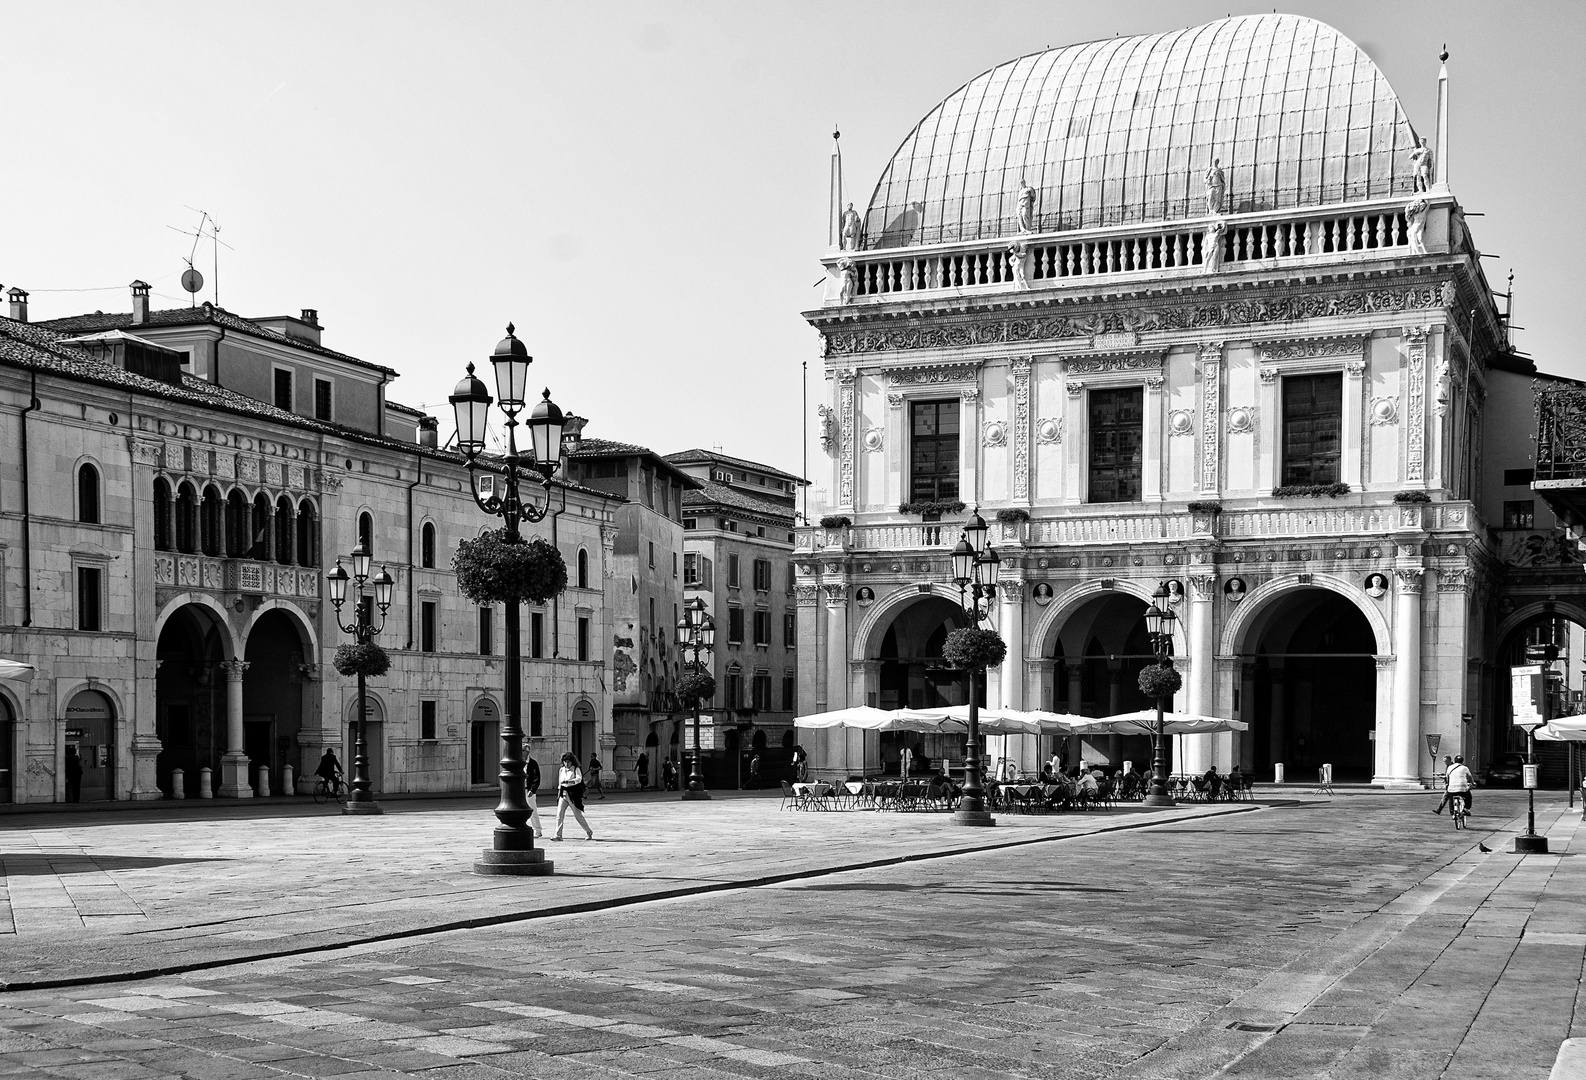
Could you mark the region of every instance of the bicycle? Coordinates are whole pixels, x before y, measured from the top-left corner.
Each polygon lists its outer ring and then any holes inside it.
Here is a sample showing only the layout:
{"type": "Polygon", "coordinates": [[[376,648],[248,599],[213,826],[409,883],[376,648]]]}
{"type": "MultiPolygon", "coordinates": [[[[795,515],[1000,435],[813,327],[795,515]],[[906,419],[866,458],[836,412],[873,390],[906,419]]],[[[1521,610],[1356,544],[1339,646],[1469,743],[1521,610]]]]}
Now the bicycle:
{"type": "Polygon", "coordinates": [[[323,777],[318,777],[313,792],[313,797],[316,804],[323,805],[328,801],[343,802],[346,795],[346,787],[340,778],[336,778],[333,782],[329,782],[323,777]]]}
{"type": "Polygon", "coordinates": [[[1451,794],[1450,803],[1450,815],[1456,830],[1467,829],[1469,812],[1462,793],[1456,792],[1451,794]]]}

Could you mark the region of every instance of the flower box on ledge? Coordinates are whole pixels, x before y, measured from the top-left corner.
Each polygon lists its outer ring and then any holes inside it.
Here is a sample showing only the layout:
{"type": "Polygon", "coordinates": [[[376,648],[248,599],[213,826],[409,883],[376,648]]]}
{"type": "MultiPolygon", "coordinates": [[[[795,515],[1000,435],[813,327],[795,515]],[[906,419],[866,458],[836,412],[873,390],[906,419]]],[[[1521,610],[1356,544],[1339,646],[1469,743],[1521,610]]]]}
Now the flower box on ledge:
{"type": "Polygon", "coordinates": [[[944,514],[956,515],[962,513],[967,505],[960,501],[918,501],[901,504],[898,509],[900,513],[908,515],[918,515],[924,523],[939,522],[944,514]]]}
{"type": "Polygon", "coordinates": [[[1212,500],[1190,502],[1187,507],[1192,520],[1192,530],[1195,535],[1217,536],[1218,531],[1217,527],[1223,508],[1221,502],[1212,500]]]}

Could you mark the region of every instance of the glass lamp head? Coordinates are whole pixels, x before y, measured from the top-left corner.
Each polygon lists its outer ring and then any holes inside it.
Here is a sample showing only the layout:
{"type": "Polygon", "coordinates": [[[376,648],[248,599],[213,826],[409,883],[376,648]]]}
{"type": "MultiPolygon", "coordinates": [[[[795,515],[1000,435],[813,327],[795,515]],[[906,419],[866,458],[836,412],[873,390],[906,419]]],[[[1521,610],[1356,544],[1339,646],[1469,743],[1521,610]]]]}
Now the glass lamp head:
{"type": "Polygon", "coordinates": [[[1145,616],[1148,631],[1154,638],[1160,634],[1163,624],[1164,610],[1154,603],[1146,609],[1145,616]]]}
{"type": "Polygon", "coordinates": [[[534,407],[528,422],[536,465],[544,475],[549,476],[554,472],[560,460],[564,415],[560,409],[551,399],[548,388],[543,391],[542,400],[534,407]]]}
{"type": "Polygon", "coordinates": [[[499,342],[490,358],[496,374],[497,391],[503,411],[513,415],[524,407],[528,369],[532,360],[522,342],[515,337],[513,324],[507,325],[507,336],[499,342]]]}
{"type": "Polygon", "coordinates": [[[483,450],[488,421],[488,414],[492,399],[483,382],[474,375],[474,365],[469,363],[465,378],[458,383],[449,399],[454,409],[459,450],[471,459],[483,450]]]}
{"type": "Polygon", "coordinates": [[[706,650],[713,649],[716,631],[716,625],[714,619],[709,616],[705,616],[701,629],[701,639],[706,650]]]}
{"type": "Polygon", "coordinates": [[[976,509],[966,523],[963,529],[964,534],[968,539],[976,555],[978,555],[984,550],[988,529],[987,524],[976,509]]]}
{"type": "Polygon", "coordinates": [[[361,541],[353,550],[351,554],[352,566],[352,576],[361,583],[369,577],[371,561],[371,553],[361,541]]]}
{"type": "Polygon", "coordinates": [[[952,552],[953,580],[960,589],[967,587],[972,579],[973,571],[976,558],[976,553],[967,537],[962,537],[952,552]]]}
{"type": "Polygon", "coordinates": [[[327,574],[327,581],[330,600],[334,606],[339,610],[346,598],[349,576],[346,570],[339,561],[327,574]]]}
{"type": "Polygon", "coordinates": [[[373,578],[376,604],[383,613],[391,606],[395,582],[384,566],[373,578]]]}

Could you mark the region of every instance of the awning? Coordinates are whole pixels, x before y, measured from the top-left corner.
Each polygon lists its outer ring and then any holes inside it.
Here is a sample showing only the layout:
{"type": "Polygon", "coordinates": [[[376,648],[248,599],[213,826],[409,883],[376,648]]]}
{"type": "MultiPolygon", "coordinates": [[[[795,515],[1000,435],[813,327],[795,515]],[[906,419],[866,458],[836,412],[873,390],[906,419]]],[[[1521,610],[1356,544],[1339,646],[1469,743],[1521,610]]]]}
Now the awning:
{"type": "Polygon", "coordinates": [[[36,668],[32,665],[4,659],[0,659],[0,679],[30,680],[36,673],[36,668]]]}
{"type": "MultiPolygon", "coordinates": [[[[1087,735],[1150,735],[1156,732],[1156,711],[1148,709],[1099,718],[1071,717],[1066,720],[1076,734],[1087,735]]],[[[1248,724],[1235,720],[1201,715],[1164,712],[1162,718],[1164,734],[1173,735],[1200,734],[1248,730],[1248,724]]]]}
{"type": "Polygon", "coordinates": [[[1586,716],[1574,716],[1555,719],[1535,730],[1535,738],[1545,741],[1576,742],[1586,742],[1586,716]]]}

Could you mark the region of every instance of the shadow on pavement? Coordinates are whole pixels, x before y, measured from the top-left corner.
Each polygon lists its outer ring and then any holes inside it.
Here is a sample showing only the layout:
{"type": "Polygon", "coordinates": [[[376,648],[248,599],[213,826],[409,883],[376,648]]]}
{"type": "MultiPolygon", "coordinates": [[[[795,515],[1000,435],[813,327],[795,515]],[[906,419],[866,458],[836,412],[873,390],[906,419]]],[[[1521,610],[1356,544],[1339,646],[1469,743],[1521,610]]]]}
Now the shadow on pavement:
{"type": "Polygon", "coordinates": [[[0,867],[5,877],[55,875],[159,867],[195,863],[204,863],[232,861],[224,858],[149,857],[108,855],[32,853],[12,853],[0,852],[0,867]]]}

